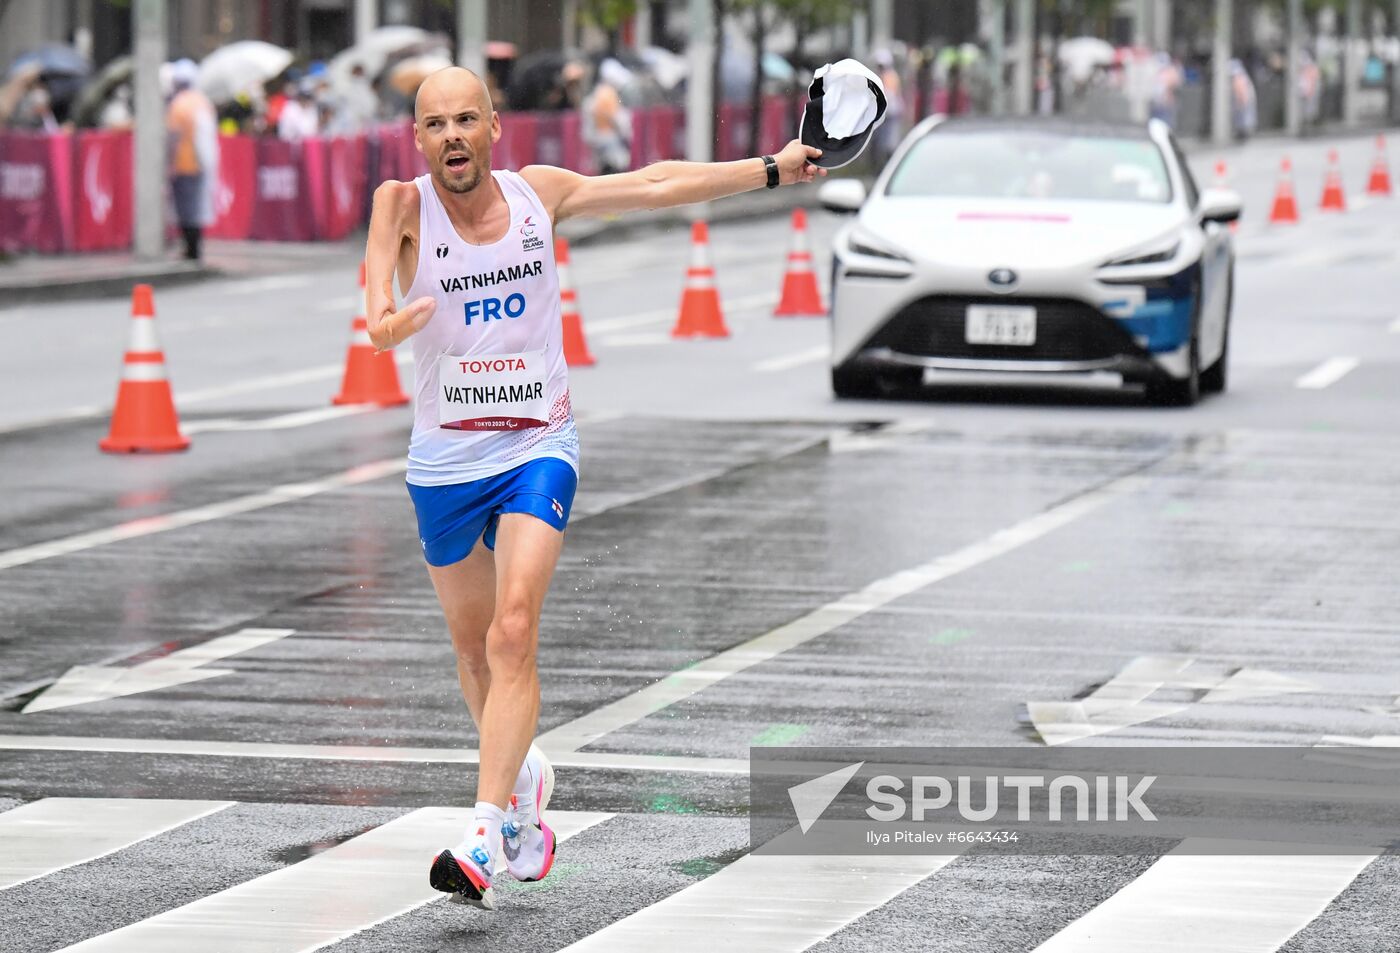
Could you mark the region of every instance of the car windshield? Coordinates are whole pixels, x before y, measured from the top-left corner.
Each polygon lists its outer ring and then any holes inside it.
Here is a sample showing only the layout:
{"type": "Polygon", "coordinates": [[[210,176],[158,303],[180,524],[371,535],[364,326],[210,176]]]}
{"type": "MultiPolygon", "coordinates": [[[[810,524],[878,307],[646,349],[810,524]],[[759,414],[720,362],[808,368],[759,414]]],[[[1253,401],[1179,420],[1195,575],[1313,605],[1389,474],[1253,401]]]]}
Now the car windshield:
{"type": "Polygon", "coordinates": [[[1171,187],[1163,156],[1152,140],[1025,130],[935,131],[915,142],[892,176],[886,191],[889,196],[1067,200],[1091,200],[1165,203],[1171,201],[1171,187]]]}

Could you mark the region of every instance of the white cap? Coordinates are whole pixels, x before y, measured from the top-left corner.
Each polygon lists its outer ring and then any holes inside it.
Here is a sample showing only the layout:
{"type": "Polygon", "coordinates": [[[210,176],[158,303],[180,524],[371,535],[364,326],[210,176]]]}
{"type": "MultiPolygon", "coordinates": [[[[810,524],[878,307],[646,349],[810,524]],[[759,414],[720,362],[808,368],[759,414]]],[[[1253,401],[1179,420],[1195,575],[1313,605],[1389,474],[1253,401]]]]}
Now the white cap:
{"type": "Polygon", "coordinates": [[[170,66],[170,79],[176,90],[194,85],[199,75],[199,70],[197,64],[189,58],[183,58],[173,62],[170,66]]]}
{"type": "Polygon", "coordinates": [[[809,101],[804,111],[800,131],[801,142],[822,150],[823,154],[812,164],[829,169],[846,165],[860,155],[874,131],[885,119],[887,104],[884,88],[878,76],[853,58],[818,68],[809,89],[809,101]]]}

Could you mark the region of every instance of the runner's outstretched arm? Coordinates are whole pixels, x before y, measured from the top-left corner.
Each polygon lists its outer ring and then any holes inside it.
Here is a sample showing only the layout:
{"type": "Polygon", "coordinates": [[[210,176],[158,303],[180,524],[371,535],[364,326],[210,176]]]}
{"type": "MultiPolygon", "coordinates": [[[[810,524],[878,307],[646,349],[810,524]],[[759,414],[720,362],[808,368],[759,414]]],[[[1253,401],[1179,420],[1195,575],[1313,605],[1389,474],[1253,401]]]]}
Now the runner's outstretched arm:
{"type": "Polygon", "coordinates": [[[365,257],[366,273],[366,316],[369,336],[378,353],[390,349],[427,325],[437,306],[432,296],[424,296],[410,303],[401,311],[395,309],[393,282],[401,247],[406,240],[416,245],[418,237],[410,231],[417,223],[416,185],[387,180],[374,191],[365,257]]]}
{"type": "MultiPolygon", "coordinates": [[[[632,172],[590,177],[551,166],[528,166],[520,171],[557,222],[574,216],[598,216],[647,209],[664,208],[714,200],[767,186],[767,170],[761,157],[725,162],[662,161],[632,172]]],[[[826,170],[815,167],[808,161],[821,156],[821,151],[793,139],[776,156],[781,186],[810,181],[826,170]]]]}

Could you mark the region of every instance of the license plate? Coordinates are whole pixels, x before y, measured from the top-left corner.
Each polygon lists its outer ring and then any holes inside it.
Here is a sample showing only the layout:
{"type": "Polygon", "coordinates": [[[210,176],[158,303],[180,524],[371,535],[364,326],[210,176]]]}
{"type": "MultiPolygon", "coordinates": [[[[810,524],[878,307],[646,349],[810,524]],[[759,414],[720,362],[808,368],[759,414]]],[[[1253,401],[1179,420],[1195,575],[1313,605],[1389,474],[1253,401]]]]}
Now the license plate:
{"type": "Polygon", "coordinates": [[[1027,306],[992,306],[968,305],[966,315],[965,333],[967,344],[1034,345],[1036,333],[1036,308],[1027,306]]]}

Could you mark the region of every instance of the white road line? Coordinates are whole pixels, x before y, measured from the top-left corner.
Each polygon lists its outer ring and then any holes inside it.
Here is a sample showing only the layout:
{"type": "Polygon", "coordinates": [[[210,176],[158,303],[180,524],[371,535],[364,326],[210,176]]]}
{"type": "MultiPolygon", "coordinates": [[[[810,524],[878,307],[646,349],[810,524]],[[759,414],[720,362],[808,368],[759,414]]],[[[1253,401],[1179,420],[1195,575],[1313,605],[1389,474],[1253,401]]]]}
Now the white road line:
{"type": "Polygon", "coordinates": [[[1400,317],[1396,317],[1388,326],[1388,333],[1400,334],[1400,317]]]}
{"type": "Polygon", "coordinates": [[[837,431],[830,436],[829,447],[831,453],[836,454],[876,450],[896,446],[908,438],[925,432],[933,428],[935,421],[907,418],[894,422],[875,430],[852,432],[848,430],[837,431]]]}
{"type": "MultiPolygon", "coordinates": [[[[631,329],[636,327],[665,322],[673,322],[677,316],[680,298],[678,293],[675,304],[669,307],[632,315],[593,321],[585,320],[584,329],[586,334],[604,334],[614,331],[631,329]]],[[[726,313],[775,306],[778,300],[776,295],[768,293],[735,298],[721,301],[722,308],[726,313]]]]}
{"type": "Polygon", "coordinates": [[[1349,356],[1331,357],[1295,381],[1295,387],[1303,389],[1322,389],[1331,385],[1356,368],[1360,362],[1358,358],[1349,356]]]}
{"type": "Polygon", "coordinates": [[[88,862],[233,805],[231,801],[110,799],[100,798],[47,798],[0,813],[0,891],[74,865],[88,862]]]}
{"type": "Polygon", "coordinates": [[[219,289],[220,297],[251,294],[274,290],[306,287],[312,283],[312,275],[297,273],[293,274],[267,276],[260,279],[246,279],[229,282],[219,289]]]}
{"type": "Polygon", "coordinates": [[[365,302],[363,295],[324,299],[315,306],[315,310],[319,312],[345,312],[352,318],[357,310],[362,310],[365,302]]]}
{"type": "Polygon", "coordinates": [[[82,665],[71,668],[55,683],[30,701],[22,710],[23,715],[101,701],[211,678],[234,674],[234,670],[204,668],[207,663],[254,649],[294,634],[294,629],[246,628],[133,666],[82,665]]]}
{"type": "Polygon", "coordinates": [[[560,953],[656,953],[710,953],[721,946],[753,953],[800,953],[948,865],[957,855],[899,856],[819,856],[746,854],[720,871],[569,946],[560,953]]]}
{"type": "MultiPolygon", "coordinates": [[[[189,756],[328,761],[437,764],[479,764],[479,750],[469,748],[426,748],[374,746],[284,744],[206,740],[118,738],[25,735],[0,735],[0,750],[59,751],[117,754],[163,754],[189,756]]],[[[684,772],[740,775],[749,772],[748,758],[735,759],[556,751],[545,748],[545,752],[556,766],[627,771],[684,772]]]]}
{"type": "Polygon", "coordinates": [[[757,362],[751,367],[754,371],[766,373],[783,371],[808,364],[821,362],[829,357],[830,351],[828,345],[821,345],[757,362]]]}
{"type": "MultiPolygon", "coordinates": [[[[306,953],[345,938],[446,896],[428,886],[427,870],[434,852],[457,842],[472,816],[468,809],[429,807],[414,811],[308,859],[139,922],[64,948],[72,953],[187,953],[191,950],[237,950],[241,953],[306,953]]],[[[604,813],[557,811],[549,819],[562,841],[612,816],[604,813]]]]}
{"type": "Polygon", "coordinates": [[[300,411],[269,417],[252,419],[222,418],[193,421],[181,425],[181,430],[186,436],[206,432],[260,431],[289,429],[316,424],[343,417],[361,414],[382,409],[375,405],[339,405],[300,411]]]}
{"type": "Polygon", "coordinates": [[[382,478],[406,470],[405,458],[392,458],[358,466],[317,480],[280,485],[267,490],[193,508],[131,521],[103,529],[86,532],[42,543],[0,552],[0,571],[117,542],[141,537],[257,510],[382,478]]]}
{"type": "Polygon", "coordinates": [[[1244,842],[1213,842],[1212,849],[1238,849],[1238,855],[1191,854],[1205,845],[1199,839],[1188,839],[1155,862],[1146,872],[1037,948],[1036,953],[1078,953],[1132,951],[1136,953],[1166,953],[1185,950],[1201,953],[1273,953],[1328,905],[1377,855],[1354,856],[1249,854],[1260,846],[1244,842]]]}
{"type": "Polygon", "coordinates": [[[537,743],[548,751],[577,751],[605,735],[674,704],[734,674],[771,659],[904,596],[1023,546],[1107,503],[1142,486],[1145,478],[1128,475],[1003,529],[982,540],[921,565],[887,576],[774,630],[696,663],[644,688],[541,735],[537,743]]]}
{"type": "Polygon", "coordinates": [[[667,332],[640,332],[638,333],[617,333],[601,335],[594,342],[602,347],[621,347],[658,346],[668,344],[673,340],[667,332]]]}

